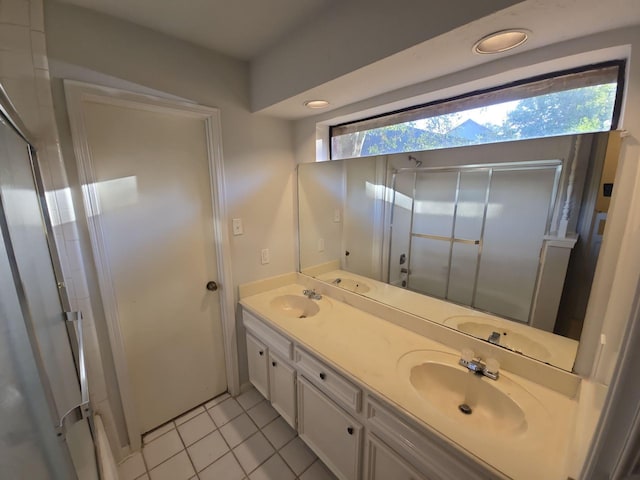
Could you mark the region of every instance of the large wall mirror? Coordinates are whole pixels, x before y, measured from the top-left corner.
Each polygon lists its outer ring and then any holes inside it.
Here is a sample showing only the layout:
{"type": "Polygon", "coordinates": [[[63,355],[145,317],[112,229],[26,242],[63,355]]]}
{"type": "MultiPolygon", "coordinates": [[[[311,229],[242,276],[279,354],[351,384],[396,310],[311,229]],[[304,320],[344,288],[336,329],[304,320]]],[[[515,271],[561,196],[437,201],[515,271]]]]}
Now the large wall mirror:
{"type": "Polygon", "coordinates": [[[382,156],[303,164],[298,166],[300,271],[326,282],[567,370],[573,368],[605,224],[618,153],[619,136],[613,132],[575,135],[382,156]]]}

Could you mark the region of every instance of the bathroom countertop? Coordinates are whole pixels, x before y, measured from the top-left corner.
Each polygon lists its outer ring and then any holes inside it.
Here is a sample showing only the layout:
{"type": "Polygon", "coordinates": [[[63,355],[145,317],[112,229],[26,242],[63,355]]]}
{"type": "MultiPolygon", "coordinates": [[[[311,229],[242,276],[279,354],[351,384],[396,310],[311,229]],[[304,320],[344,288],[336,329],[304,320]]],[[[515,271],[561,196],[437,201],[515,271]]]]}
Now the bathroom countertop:
{"type": "Polygon", "coordinates": [[[243,298],[240,302],[244,308],[260,317],[272,326],[347,374],[430,429],[435,431],[460,448],[508,477],[519,480],[567,479],[567,454],[574,423],[577,402],[555,391],[502,369],[499,381],[505,386],[513,383],[530,394],[522,406],[528,411],[535,411],[536,418],[529,420],[526,429],[506,435],[492,434],[469,427],[444,415],[418,394],[409,381],[409,376],[399,360],[408,353],[427,350],[458,356],[459,352],[401,327],[326,296],[319,300],[320,312],[313,316],[301,319],[288,317],[271,308],[270,301],[277,296],[289,294],[300,295],[305,286],[295,283],[243,298]]]}

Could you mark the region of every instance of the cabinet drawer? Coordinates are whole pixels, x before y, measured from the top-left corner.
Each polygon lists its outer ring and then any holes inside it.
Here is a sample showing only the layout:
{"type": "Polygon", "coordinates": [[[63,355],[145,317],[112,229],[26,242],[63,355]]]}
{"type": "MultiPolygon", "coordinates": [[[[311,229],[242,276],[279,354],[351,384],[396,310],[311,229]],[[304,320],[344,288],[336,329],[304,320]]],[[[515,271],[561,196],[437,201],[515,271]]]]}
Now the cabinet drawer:
{"type": "Polygon", "coordinates": [[[288,360],[292,360],[292,353],[293,347],[292,342],[269,327],[262,321],[246,310],[243,310],[243,324],[248,331],[261,340],[273,351],[277,352],[282,357],[288,360]]]}
{"type": "Polygon", "coordinates": [[[330,368],[323,362],[296,346],[294,356],[297,368],[311,381],[317,386],[322,389],[332,398],[345,407],[356,412],[360,411],[361,405],[361,390],[334,370],[330,368]]]}
{"type": "Polygon", "coordinates": [[[495,480],[505,478],[500,475],[491,471],[483,465],[471,459],[468,455],[458,451],[448,442],[435,434],[418,427],[411,422],[400,417],[376,399],[368,396],[366,412],[371,431],[412,464],[428,478],[432,480],[448,480],[452,478],[470,480],[495,480]]]}

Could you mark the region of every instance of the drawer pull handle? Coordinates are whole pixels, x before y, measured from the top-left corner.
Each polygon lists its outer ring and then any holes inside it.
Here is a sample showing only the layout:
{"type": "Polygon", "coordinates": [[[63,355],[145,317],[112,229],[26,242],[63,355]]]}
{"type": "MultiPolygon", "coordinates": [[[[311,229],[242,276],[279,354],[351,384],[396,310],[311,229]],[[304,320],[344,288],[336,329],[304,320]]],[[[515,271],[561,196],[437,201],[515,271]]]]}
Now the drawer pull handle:
{"type": "Polygon", "coordinates": [[[275,367],[277,366],[275,365],[277,365],[275,361],[272,361],[272,366],[275,367]]]}
{"type": "Polygon", "coordinates": [[[325,373],[320,373],[319,375],[320,379],[324,380],[326,377],[325,373]]]}
{"type": "Polygon", "coordinates": [[[348,426],[347,431],[349,435],[353,435],[354,430],[353,427],[349,427],[348,426]]]}
{"type": "Polygon", "coordinates": [[[259,350],[259,355],[262,356],[264,355],[264,351],[262,349],[260,352],[259,350]]]}

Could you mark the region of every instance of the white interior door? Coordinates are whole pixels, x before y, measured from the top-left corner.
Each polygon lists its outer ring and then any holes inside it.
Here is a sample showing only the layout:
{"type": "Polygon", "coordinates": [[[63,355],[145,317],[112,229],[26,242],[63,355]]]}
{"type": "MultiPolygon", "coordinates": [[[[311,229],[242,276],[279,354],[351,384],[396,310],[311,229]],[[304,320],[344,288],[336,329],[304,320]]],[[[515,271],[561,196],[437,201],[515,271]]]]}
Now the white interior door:
{"type": "Polygon", "coordinates": [[[206,120],[177,110],[154,108],[132,102],[82,101],[82,110],[85,141],[92,171],[86,176],[94,188],[91,209],[101,238],[97,244],[104,250],[96,253],[102,293],[108,315],[116,318],[124,350],[130,395],[140,432],[145,432],[227,390],[223,334],[220,315],[219,292],[206,289],[207,282],[218,280],[217,274],[206,120]]]}

